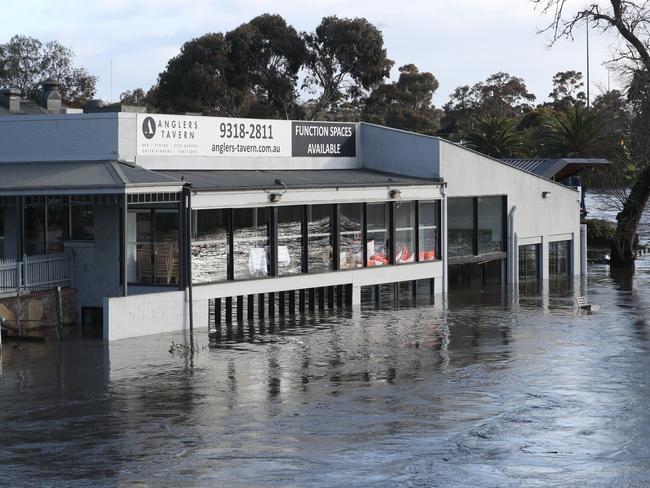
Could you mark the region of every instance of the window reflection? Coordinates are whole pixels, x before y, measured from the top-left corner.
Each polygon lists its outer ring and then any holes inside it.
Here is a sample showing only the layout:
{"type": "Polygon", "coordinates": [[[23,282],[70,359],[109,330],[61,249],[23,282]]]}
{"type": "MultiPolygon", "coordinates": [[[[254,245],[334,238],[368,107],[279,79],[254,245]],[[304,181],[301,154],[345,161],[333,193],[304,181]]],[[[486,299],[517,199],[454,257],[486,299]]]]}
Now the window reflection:
{"type": "Polygon", "coordinates": [[[503,198],[499,196],[494,197],[482,197],[478,198],[478,225],[479,253],[496,252],[503,251],[503,231],[504,227],[503,206],[503,198]]]}
{"type": "Polygon", "coordinates": [[[278,207],[278,274],[281,276],[301,273],[302,269],[302,225],[303,207],[299,206],[278,207]]]}
{"type": "Polygon", "coordinates": [[[362,204],[358,203],[340,204],[340,268],[345,269],[363,267],[362,236],[362,221],[363,217],[362,210],[362,204]]]}
{"type": "Polygon", "coordinates": [[[227,209],[211,209],[194,211],[192,242],[192,278],[194,283],[206,283],[227,280],[228,243],[227,209]]]}
{"type": "Polygon", "coordinates": [[[396,238],[395,255],[395,263],[399,264],[415,262],[415,223],[414,206],[413,202],[407,201],[402,201],[396,205],[395,212],[395,234],[396,238]]]}
{"type": "Polygon", "coordinates": [[[474,212],[473,198],[449,198],[448,203],[448,256],[473,255],[474,212]]]}
{"type": "Polygon", "coordinates": [[[389,235],[388,228],[389,222],[388,213],[389,207],[387,203],[373,203],[367,205],[367,247],[368,267],[386,265],[390,262],[388,237],[389,235]]]}
{"type": "Polygon", "coordinates": [[[234,209],[234,227],[235,225],[233,250],[234,258],[234,279],[240,279],[269,276],[269,235],[268,231],[269,213],[269,208],[234,209]]]}
{"type": "Polygon", "coordinates": [[[308,269],[309,273],[316,272],[329,271],[333,269],[332,225],[332,205],[313,205],[308,207],[308,269]]]}
{"type": "Polygon", "coordinates": [[[424,201],[419,203],[419,261],[429,261],[439,259],[438,243],[439,215],[439,201],[432,201],[428,202],[424,201]]]}

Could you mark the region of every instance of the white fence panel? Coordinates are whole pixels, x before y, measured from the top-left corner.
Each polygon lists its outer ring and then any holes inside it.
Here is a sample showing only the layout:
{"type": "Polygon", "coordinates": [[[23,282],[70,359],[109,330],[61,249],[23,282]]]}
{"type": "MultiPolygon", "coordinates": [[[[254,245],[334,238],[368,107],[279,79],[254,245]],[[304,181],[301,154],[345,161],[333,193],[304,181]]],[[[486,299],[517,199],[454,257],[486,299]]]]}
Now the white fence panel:
{"type": "Polygon", "coordinates": [[[0,260],[0,296],[16,296],[20,290],[35,291],[51,289],[58,286],[65,287],[71,285],[72,271],[72,257],[61,253],[51,253],[38,255],[24,256],[23,261],[7,260],[0,260]]]}

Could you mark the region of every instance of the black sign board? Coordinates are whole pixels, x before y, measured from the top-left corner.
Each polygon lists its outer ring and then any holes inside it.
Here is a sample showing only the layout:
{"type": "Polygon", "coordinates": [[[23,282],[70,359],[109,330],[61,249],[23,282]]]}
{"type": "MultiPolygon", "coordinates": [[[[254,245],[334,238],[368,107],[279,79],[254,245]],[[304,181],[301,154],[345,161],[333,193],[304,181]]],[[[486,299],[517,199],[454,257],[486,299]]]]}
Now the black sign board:
{"type": "Polygon", "coordinates": [[[352,123],[300,122],[292,122],[292,157],[355,157],[356,153],[356,125],[352,123]]]}

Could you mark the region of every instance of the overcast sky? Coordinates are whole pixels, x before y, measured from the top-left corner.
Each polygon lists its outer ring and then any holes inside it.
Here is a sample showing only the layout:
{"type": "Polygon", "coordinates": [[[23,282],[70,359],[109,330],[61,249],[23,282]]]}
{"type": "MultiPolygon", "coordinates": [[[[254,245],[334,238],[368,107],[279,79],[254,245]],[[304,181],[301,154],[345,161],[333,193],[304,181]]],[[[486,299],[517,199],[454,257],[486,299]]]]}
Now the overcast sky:
{"type": "MultiPolygon", "coordinates": [[[[529,0],[268,0],[67,0],[56,2],[41,0],[21,0],[2,3],[4,20],[0,25],[0,42],[5,42],[15,34],[31,35],[43,41],[56,40],[73,49],[77,62],[99,77],[97,98],[117,100],[121,92],[138,87],[149,89],[170,58],[177,54],[183,42],[208,32],[225,32],[262,13],[278,13],[298,30],[313,30],[324,16],[365,17],[382,31],[389,57],[395,61],[392,77],[397,78],[397,66],[413,62],[423,71],[431,71],[441,84],[433,100],[437,106],[443,105],[455,87],[483,80],[492,73],[505,71],[525,79],[528,89],[544,101],[550,91],[552,76],[557,72],[571,69],[585,72],[586,60],[585,33],[580,31],[573,42],[563,41],[548,50],[548,35],[536,33],[550,20],[540,15],[529,0]]],[[[593,31],[590,37],[592,95],[607,87],[608,74],[603,62],[611,57],[614,39],[593,31]]],[[[610,86],[615,87],[618,83],[613,73],[610,86]]],[[[577,6],[583,0],[573,0],[577,6]]]]}

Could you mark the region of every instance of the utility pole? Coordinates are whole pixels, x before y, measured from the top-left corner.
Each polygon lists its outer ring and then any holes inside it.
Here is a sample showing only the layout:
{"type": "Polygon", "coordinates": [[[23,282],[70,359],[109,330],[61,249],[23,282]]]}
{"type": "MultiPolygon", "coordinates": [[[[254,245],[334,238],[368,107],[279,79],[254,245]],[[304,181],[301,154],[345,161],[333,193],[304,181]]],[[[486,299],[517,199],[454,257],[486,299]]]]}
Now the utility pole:
{"type": "Polygon", "coordinates": [[[587,104],[587,108],[591,107],[590,106],[590,71],[589,48],[589,20],[587,16],[586,21],[586,88],[587,104]]]}

